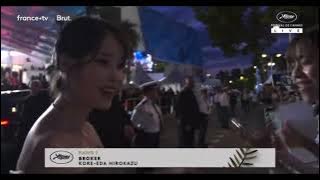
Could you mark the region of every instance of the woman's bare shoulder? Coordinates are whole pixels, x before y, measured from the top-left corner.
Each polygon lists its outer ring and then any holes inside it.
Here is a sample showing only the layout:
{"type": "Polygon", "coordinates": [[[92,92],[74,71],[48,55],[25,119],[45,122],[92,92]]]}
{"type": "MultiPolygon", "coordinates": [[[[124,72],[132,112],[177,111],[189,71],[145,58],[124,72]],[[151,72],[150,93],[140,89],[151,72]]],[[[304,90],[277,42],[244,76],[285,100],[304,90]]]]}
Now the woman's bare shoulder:
{"type": "Polygon", "coordinates": [[[43,134],[35,133],[31,134],[26,141],[20,156],[17,166],[17,170],[21,170],[25,173],[83,173],[87,171],[86,169],[79,169],[49,168],[45,168],[45,156],[49,154],[45,154],[45,148],[70,148],[79,147],[81,143],[77,142],[77,138],[69,132],[57,132],[49,131],[43,134]]]}
{"type": "Polygon", "coordinates": [[[59,114],[55,112],[49,108],[37,121],[32,129],[31,128],[30,135],[34,137],[31,139],[36,139],[37,141],[37,145],[39,146],[43,146],[43,145],[47,146],[62,147],[72,147],[77,145],[81,139],[79,135],[80,134],[80,130],[78,129],[74,129],[66,128],[64,122],[68,120],[62,119],[56,114],[59,114]]]}
{"type": "Polygon", "coordinates": [[[71,147],[75,145],[76,141],[73,137],[77,137],[71,132],[64,132],[60,130],[53,122],[55,121],[54,116],[49,116],[50,112],[45,112],[35,123],[29,132],[24,143],[20,156],[17,163],[17,169],[26,172],[33,172],[33,170],[40,170],[44,168],[44,158],[45,148],[64,148],[71,147]]]}

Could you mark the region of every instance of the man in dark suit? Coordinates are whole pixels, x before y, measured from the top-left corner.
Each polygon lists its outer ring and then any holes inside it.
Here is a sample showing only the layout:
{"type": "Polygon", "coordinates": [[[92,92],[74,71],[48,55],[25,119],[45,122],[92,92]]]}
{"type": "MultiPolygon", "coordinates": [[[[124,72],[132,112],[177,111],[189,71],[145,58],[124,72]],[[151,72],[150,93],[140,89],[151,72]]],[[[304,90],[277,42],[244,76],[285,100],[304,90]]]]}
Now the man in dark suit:
{"type": "Polygon", "coordinates": [[[180,146],[183,147],[194,147],[195,131],[196,127],[197,129],[199,125],[199,121],[201,118],[201,116],[198,103],[196,97],[194,93],[194,82],[192,78],[193,77],[187,77],[185,80],[186,85],[185,87],[180,94],[178,99],[177,106],[177,117],[179,122],[180,146]]]}
{"type": "Polygon", "coordinates": [[[104,146],[110,148],[126,148],[131,146],[131,141],[135,133],[132,125],[129,116],[122,106],[118,95],[113,98],[111,109],[107,110],[94,110],[90,113],[89,118],[90,123],[94,126],[104,146]]]}

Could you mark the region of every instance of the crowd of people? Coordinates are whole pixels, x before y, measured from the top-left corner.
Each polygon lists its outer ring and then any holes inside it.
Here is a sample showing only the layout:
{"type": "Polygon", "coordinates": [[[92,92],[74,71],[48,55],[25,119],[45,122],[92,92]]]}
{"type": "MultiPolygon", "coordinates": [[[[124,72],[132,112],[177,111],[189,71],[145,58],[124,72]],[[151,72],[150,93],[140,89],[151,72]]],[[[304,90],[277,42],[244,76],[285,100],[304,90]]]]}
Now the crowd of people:
{"type": "Polygon", "coordinates": [[[29,81],[30,83],[28,84],[22,82],[22,77],[21,75],[22,71],[18,72],[17,71],[13,71],[12,68],[8,67],[5,68],[1,67],[1,91],[12,90],[21,90],[30,89],[31,83],[33,80],[39,80],[41,83],[43,88],[49,88],[49,83],[44,74],[41,74],[41,73],[37,76],[31,76],[31,77],[29,81]]]}
{"type": "MultiPolygon", "coordinates": [[[[67,23],[61,32],[55,48],[57,57],[55,61],[54,70],[51,80],[52,96],[40,95],[41,81],[37,80],[31,80],[31,96],[25,101],[23,117],[28,121],[22,140],[21,152],[17,164],[17,169],[22,173],[102,173],[103,169],[49,168],[44,168],[44,148],[85,148],[132,147],[155,148],[160,147],[160,137],[164,127],[164,114],[170,112],[167,105],[174,106],[174,113],[178,121],[179,147],[207,147],[206,137],[208,126],[208,121],[213,110],[216,111],[222,128],[229,130],[230,119],[238,116],[237,106],[241,106],[243,113],[249,113],[258,103],[275,104],[291,100],[297,93],[292,93],[280,88],[274,88],[266,86],[262,93],[258,94],[251,90],[245,89],[241,91],[227,87],[216,88],[213,93],[204,88],[196,87],[193,77],[187,77],[182,91],[177,96],[169,91],[163,105],[159,101],[161,94],[158,82],[149,82],[141,85],[142,97],[139,103],[135,106],[131,115],[127,113],[121,102],[121,88],[124,77],[126,61],[131,58],[134,43],[128,40],[128,31],[119,27],[112,25],[101,19],[86,17],[81,17],[67,23]],[[195,135],[196,130],[200,130],[199,137],[195,135]],[[35,103],[42,106],[38,108],[34,108],[35,103]]],[[[302,35],[293,40],[289,48],[288,58],[293,67],[292,71],[301,99],[318,107],[319,92],[318,51],[318,30],[302,35]]],[[[287,123],[283,131],[287,144],[299,141],[300,145],[307,148],[318,156],[319,147],[318,142],[305,139],[302,135],[295,132],[287,123]]],[[[142,174],[147,169],[139,169],[142,174]]],[[[318,118],[318,109],[314,114],[318,118]]],[[[270,136],[266,132],[264,136],[270,136]]]]}

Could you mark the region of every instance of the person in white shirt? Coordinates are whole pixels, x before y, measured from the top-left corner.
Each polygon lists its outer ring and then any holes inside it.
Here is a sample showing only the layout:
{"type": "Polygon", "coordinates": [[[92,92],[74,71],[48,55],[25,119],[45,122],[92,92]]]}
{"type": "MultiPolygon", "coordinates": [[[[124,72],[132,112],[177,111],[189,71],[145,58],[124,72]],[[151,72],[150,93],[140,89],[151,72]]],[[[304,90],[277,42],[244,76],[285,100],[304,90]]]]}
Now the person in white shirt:
{"type": "Polygon", "coordinates": [[[134,109],[131,120],[137,131],[137,135],[135,141],[136,148],[137,147],[154,148],[159,147],[160,141],[160,134],[162,123],[162,113],[160,107],[156,103],[159,97],[158,89],[158,85],[157,81],[153,81],[140,85],[143,91],[144,97],[140,102],[134,109]]]}
{"type": "Polygon", "coordinates": [[[215,109],[216,111],[217,117],[220,121],[221,119],[221,109],[220,102],[219,98],[222,93],[222,89],[220,88],[219,87],[216,91],[215,95],[214,96],[215,109]]]}
{"type": "Polygon", "coordinates": [[[221,115],[220,120],[222,124],[222,128],[227,129],[229,129],[229,106],[230,108],[229,100],[229,96],[227,92],[227,88],[226,87],[222,90],[224,91],[219,95],[220,111],[221,115]]]}
{"type": "Polygon", "coordinates": [[[199,126],[199,133],[198,146],[201,147],[207,147],[206,139],[206,135],[208,126],[208,123],[210,111],[210,99],[208,94],[208,90],[206,88],[202,88],[201,91],[199,105],[200,112],[201,116],[199,126]]]}

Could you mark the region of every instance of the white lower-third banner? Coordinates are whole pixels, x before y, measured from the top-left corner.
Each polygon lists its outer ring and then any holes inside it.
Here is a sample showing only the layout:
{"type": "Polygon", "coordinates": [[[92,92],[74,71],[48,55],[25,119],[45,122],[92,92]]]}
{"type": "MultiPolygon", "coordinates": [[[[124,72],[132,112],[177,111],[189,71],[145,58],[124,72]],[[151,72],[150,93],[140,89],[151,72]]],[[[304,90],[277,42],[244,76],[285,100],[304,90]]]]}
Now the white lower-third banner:
{"type": "Polygon", "coordinates": [[[110,149],[100,148],[45,148],[45,167],[127,167],[212,167],[216,168],[241,167],[258,167],[271,168],[275,167],[275,148],[126,148],[114,148],[110,149]]]}

